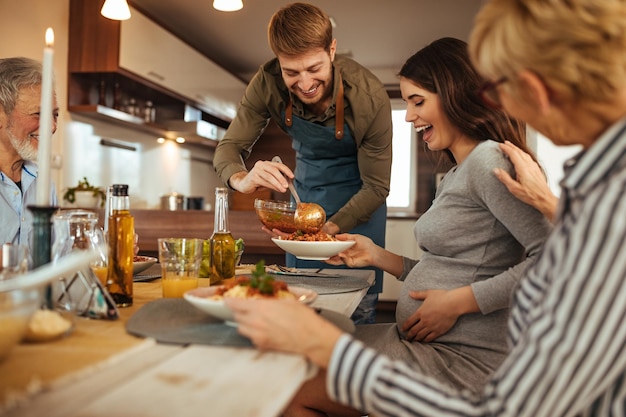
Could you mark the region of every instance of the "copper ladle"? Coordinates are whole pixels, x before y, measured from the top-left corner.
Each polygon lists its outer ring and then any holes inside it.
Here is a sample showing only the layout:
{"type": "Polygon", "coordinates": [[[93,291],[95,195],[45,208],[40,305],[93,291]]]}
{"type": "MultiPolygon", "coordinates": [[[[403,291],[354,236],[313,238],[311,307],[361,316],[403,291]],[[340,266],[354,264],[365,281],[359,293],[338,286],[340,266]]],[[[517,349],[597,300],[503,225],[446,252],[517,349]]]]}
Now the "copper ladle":
{"type": "MultiPolygon", "coordinates": [[[[301,202],[296,190],[291,179],[288,179],[288,187],[296,202],[296,210],[294,216],[294,224],[297,229],[302,231],[305,233],[317,233],[321,230],[326,220],[326,215],[324,209],[319,205],[315,203],[311,203],[301,202]]],[[[272,162],[282,163],[282,159],[278,156],[272,157],[272,162]]]]}

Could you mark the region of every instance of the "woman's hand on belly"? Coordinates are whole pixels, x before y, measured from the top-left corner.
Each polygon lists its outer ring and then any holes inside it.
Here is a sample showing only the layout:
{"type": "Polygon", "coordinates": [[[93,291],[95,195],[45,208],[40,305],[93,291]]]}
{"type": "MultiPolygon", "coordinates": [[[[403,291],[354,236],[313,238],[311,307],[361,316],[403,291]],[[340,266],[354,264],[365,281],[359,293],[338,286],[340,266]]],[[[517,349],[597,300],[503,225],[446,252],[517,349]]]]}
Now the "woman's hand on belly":
{"type": "Polygon", "coordinates": [[[470,285],[450,290],[436,290],[410,291],[409,296],[416,300],[423,300],[422,305],[404,322],[401,330],[407,334],[407,340],[411,341],[430,342],[449,331],[454,325],[460,316],[468,313],[481,312],[473,292],[470,285]]]}
{"type": "Polygon", "coordinates": [[[414,299],[423,301],[422,305],[403,323],[401,331],[406,332],[406,339],[410,341],[417,341],[426,343],[430,342],[449,331],[454,325],[461,314],[458,309],[457,290],[448,291],[444,290],[426,290],[424,291],[412,291],[408,294],[414,299]]]}

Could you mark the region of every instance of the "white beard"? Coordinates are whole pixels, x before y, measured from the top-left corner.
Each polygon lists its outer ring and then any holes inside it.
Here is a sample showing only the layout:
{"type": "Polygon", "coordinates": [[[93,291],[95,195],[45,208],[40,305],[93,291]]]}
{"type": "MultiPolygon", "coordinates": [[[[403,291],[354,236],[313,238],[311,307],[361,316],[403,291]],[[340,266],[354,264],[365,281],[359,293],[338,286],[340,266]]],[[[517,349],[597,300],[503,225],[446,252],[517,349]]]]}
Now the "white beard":
{"type": "Polygon", "coordinates": [[[18,154],[23,160],[36,161],[37,159],[37,148],[31,144],[30,140],[28,137],[25,139],[19,139],[13,135],[11,131],[7,131],[8,136],[13,146],[18,154]]]}

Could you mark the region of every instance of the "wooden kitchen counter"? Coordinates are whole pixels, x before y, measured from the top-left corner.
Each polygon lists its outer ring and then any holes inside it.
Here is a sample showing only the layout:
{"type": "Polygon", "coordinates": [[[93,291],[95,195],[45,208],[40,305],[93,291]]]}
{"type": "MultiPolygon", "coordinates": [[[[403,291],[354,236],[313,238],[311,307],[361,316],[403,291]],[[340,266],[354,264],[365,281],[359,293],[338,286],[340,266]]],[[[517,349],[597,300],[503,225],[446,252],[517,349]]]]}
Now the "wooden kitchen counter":
{"type": "MultiPolygon", "coordinates": [[[[137,209],[131,211],[135,219],[135,230],[139,237],[138,244],[141,254],[149,256],[156,256],[158,251],[157,239],[164,237],[187,237],[209,239],[213,232],[214,222],[214,212],[203,210],[185,210],[177,211],[155,210],[145,210],[137,209]]],[[[255,263],[261,259],[265,259],[266,263],[284,263],[285,253],[270,240],[270,236],[261,230],[262,225],[254,211],[242,211],[230,210],[229,215],[229,223],[231,232],[235,238],[243,238],[245,243],[243,263],[255,263]]]]}

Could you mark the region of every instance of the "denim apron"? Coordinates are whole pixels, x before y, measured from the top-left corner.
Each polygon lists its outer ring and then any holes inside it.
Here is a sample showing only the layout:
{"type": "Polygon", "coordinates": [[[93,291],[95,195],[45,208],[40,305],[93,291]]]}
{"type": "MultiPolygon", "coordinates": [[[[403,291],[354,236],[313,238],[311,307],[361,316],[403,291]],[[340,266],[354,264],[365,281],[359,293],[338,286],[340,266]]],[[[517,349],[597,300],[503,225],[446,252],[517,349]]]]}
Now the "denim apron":
{"type": "MultiPolygon", "coordinates": [[[[333,215],[355,194],[359,191],[362,185],[357,159],[357,146],[346,123],[341,126],[324,126],[295,117],[288,110],[283,119],[282,127],[292,139],[292,146],[296,153],[295,186],[302,202],[315,202],[323,207],[328,219],[333,215]]],[[[368,222],[355,227],[348,233],[361,234],[370,238],[379,246],[384,247],[385,243],[386,217],[386,204],[382,204],[373,214],[368,222]]],[[[287,266],[301,268],[333,268],[342,269],[348,267],[330,265],[321,261],[300,260],[288,253],[286,260],[287,266]]],[[[383,271],[375,268],[362,268],[376,271],[376,280],[374,284],[367,293],[378,293],[382,291],[383,271]]],[[[338,100],[337,107],[342,109],[339,119],[343,121],[343,100],[338,100]]],[[[287,108],[291,110],[291,101],[287,108]]]]}

